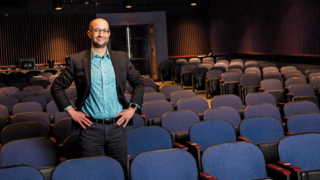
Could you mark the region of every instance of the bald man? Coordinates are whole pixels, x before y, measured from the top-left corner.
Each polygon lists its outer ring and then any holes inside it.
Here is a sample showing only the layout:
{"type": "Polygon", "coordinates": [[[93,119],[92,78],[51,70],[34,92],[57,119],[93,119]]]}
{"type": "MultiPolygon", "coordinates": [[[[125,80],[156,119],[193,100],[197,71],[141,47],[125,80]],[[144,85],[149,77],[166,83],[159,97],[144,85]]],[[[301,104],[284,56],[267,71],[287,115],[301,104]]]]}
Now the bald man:
{"type": "Polygon", "coordinates": [[[59,111],[67,111],[73,120],[72,123],[72,129],[76,130],[80,128],[80,144],[83,157],[101,156],[104,150],[106,156],[110,156],[118,160],[126,172],[127,166],[127,141],[125,127],[132,118],[137,108],[141,108],[144,91],[143,81],[140,75],[134,68],[126,52],[108,50],[106,46],[110,36],[110,31],[108,22],[100,18],[92,21],[87,32],[88,37],[91,39],[91,50],[82,51],[82,52],[70,55],[70,58],[66,60],[66,67],[53,83],[51,88],[51,92],[59,111]],[[71,105],[65,93],[65,89],[69,87],[74,80],[77,91],[76,111],[71,105]],[[124,93],[126,86],[126,80],[133,88],[131,98],[131,102],[127,102],[124,93]]]}

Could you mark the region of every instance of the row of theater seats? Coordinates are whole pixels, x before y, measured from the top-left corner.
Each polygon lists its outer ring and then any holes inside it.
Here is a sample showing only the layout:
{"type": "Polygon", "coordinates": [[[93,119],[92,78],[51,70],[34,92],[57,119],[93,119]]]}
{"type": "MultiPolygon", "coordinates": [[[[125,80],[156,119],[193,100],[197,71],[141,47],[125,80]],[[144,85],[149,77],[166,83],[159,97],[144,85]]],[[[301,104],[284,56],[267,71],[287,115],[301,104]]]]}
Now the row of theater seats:
{"type": "MultiPolygon", "coordinates": [[[[0,169],[0,178],[4,180],[19,179],[30,179],[39,180],[43,179],[62,180],[66,179],[70,180],[81,179],[123,179],[126,175],[133,180],[138,179],[152,179],[161,180],[166,179],[170,180],[177,179],[189,180],[206,179],[227,179],[231,180],[248,179],[319,179],[320,171],[319,155],[320,143],[320,134],[313,133],[286,136],[281,139],[277,150],[281,161],[276,164],[265,164],[264,158],[260,149],[252,143],[244,142],[232,142],[212,145],[201,152],[201,161],[196,161],[191,153],[181,149],[173,148],[166,148],[158,150],[150,150],[141,153],[131,160],[127,170],[123,170],[117,161],[106,156],[76,159],[65,161],[55,167],[57,160],[52,141],[45,138],[39,138],[20,140],[14,141],[4,147],[0,154],[2,167],[0,169]],[[24,149],[19,151],[16,149],[24,149]]],[[[147,136],[143,136],[144,140],[147,136]]]]}
{"type": "MultiPolygon", "coordinates": [[[[242,59],[234,59],[230,61],[221,59],[217,61],[215,65],[210,68],[210,64],[214,64],[213,59],[208,58],[204,58],[201,65],[199,59],[192,58],[188,61],[184,59],[179,59],[174,62],[169,60],[161,62],[160,69],[163,75],[167,73],[174,72],[178,73],[181,78],[181,81],[175,83],[181,83],[181,86],[192,86],[193,89],[206,90],[207,97],[208,99],[208,95],[227,94],[238,94],[243,100],[248,93],[258,91],[260,87],[264,89],[262,86],[267,86],[268,91],[278,91],[285,90],[288,94],[287,90],[291,84],[301,83],[305,84],[309,81],[311,87],[314,87],[316,91],[320,83],[320,69],[313,69],[307,70],[304,74],[295,67],[293,66],[284,66],[279,70],[274,63],[265,64],[260,67],[257,61],[248,61],[244,63],[242,59]],[[267,81],[271,79],[273,81],[267,81]]],[[[285,101],[282,96],[278,100],[285,101]]],[[[308,96],[315,93],[308,92],[308,96]]]]}

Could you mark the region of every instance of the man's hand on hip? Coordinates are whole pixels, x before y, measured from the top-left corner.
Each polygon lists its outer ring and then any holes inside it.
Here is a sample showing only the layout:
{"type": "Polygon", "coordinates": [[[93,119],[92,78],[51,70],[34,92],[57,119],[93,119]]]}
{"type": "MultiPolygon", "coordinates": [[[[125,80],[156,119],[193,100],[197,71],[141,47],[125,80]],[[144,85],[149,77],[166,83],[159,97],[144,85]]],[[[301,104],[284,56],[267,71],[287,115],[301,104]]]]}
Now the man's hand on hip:
{"type": "Polygon", "coordinates": [[[133,116],[135,112],[135,108],[130,107],[127,109],[123,109],[122,112],[118,113],[120,114],[115,115],[115,117],[121,116],[121,118],[117,121],[117,125],[119,125],[119,126],[124,122],[126,123],[122,126],[125,127],[126,127],[126,126],[129,121],[133,116]]]}
{"type": "Polygon", "coordinates": [[[71,107],[66,110],[73,120],[80,124],[83,129],[86,129],[85,125],[87,125],[89,128],[92,124],[92,121],[91,121],[85,117],[89,117],[91,116],[80,111],[76,111],[71,107]]]}

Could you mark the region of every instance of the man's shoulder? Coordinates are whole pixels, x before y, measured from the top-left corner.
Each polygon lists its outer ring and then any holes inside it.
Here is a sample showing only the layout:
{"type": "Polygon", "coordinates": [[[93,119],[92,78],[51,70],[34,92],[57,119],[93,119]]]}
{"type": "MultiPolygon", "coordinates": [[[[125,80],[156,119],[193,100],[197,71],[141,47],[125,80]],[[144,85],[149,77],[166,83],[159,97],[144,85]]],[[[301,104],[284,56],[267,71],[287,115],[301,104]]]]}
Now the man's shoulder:
{"type": "Polygon", "coordinates": [[[82,59],[84,57],[89,55],[90,53],[90,51],[89,50],[85,50],[78,53],[75,53],[70,55],[70,58],[75,60],[78,59],[82,59]]]}

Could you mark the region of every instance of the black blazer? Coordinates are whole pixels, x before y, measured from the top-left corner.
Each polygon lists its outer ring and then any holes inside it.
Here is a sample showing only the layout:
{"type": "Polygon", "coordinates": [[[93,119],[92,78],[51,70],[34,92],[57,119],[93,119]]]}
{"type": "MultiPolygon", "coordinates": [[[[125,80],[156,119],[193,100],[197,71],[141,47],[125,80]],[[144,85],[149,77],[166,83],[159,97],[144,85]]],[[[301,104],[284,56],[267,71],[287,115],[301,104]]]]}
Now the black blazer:
{"type": "MultiPolygon", "coordinates": [[[[62,72],[55,80],[52,85],[51,90],[52,96],[55,101],[59,111],[64,111],[65,108],[71,105],[65,93],[65,89],[69,87],[74,80],[76,86],[77,94],[77,98],[76,107],[80,111],[84,103],[90,92],[91,84],[91,51],[87,50],[79,53],[73,54],[66,60],[66,68],[62,72]]],[[[122,108],[128,108],[129,104],[126,100],[124,93],[126,87],[126,83],[127,79],[129,83],[133,88],[131,99],[131,103],[138,104],[141,108],[142,104],[144,91],[144,86],[143,81],[140,75],[134,68],[131,61],[128,57],[127,53],[120,51],[114,51],[110,50],[109,54],[114,68],[116,80],[116,86],[118,98],[119,103],[124,107],[122,108]]],[[[75,129],[79,128],[80,126],[77,122],[72,121],[75,129]]],[[[132,119],[130,123],[132,125],[132,119]]]]}

